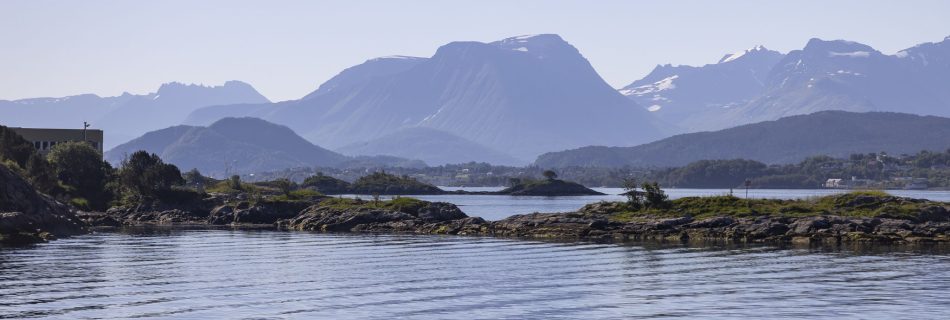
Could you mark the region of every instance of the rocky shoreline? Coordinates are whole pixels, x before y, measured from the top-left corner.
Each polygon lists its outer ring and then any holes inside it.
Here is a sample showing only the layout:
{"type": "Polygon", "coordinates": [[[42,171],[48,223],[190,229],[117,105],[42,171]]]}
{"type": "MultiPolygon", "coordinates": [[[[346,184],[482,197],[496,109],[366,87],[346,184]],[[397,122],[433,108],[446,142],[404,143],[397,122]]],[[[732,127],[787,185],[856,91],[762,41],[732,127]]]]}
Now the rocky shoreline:
{"type": "Polygon", "coordinates": [[[585,240],[615,242],[655,240],[670,241],[724,241],[740,243],[950,243],[950,213],[947,206],[929,206],[915,216],[895,217],[850,217],[837,215],[791,216],[765,214],[746,217],[723,215],[698,219],[689,216],[675,217],[641,217],[628,221],[618,220],[613,203],[597,203],[588,205],[576,212],[523,214],[496,221],[487,221],[478,217],[469,217],[453,204],[441,202],[429,202],[406,198],[377,202],[355,199],[326,198],[318,201],[286,203],[282,202],[241,202],[216,205],[205,212],[174,209],[151,211],[152,205],[133,208],[116,208],[105,213],[80,213],[79,217],[91,226],[104,227],[131,226],[192,226],[269,227],[278,230],[334,232],[470,235],[539,239],[585,240]]]}

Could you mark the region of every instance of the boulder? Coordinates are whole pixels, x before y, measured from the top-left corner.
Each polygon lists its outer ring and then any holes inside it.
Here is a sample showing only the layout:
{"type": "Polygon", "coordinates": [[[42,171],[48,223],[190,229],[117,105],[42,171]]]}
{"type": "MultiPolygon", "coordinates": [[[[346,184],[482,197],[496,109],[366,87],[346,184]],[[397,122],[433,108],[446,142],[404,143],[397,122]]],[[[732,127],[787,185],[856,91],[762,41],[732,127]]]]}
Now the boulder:
{"type": "Polygon", "coordinates": [[[461,219],[469,217],[464,213],[454,204],[442,202],[430,202],[418,209],[416,216],[424,222],[438,222],[461,219]]]}

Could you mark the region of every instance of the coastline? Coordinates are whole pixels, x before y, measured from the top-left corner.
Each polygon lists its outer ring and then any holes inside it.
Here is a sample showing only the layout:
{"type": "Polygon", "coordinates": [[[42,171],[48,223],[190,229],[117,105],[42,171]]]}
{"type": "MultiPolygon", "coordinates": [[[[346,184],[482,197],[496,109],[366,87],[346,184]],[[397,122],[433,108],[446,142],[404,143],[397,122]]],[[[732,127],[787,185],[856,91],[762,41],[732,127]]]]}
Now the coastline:
{"type": "MultiPolygon", "coordinates": [[[[404,198],[378,202],[354,199],[325,198],[311,203],[287,206],[264,202],[256,204],[245,202],[217,205],[206,214],[175,209],[160,211],[111,210],[105,213],[81,213],[78,217],[96,230],[129,226],[156,226],[178,228],[215,227],[285,231],[298,231],[483,236],[526,239],[550,239],[623,243],[632,241],[713,242],[792,244],[833,244],[850,243],[897,244],[950,243],[950,204],[897,197],[886,197],[884,203],[918,204],[924,209],[907,215],[885,214],[858,216],[831,214],[757,213],[753,215],[729,214],[668,216],[647,214],[632,217],[625,213],[618,213],[618,203],[603,202],[590,204],[574,212],[521,214],[494,221],[466,215],[454,204],[404,198]]],[[[857,197],[858,201],[870,201],[868,197],[857,197]]]]}

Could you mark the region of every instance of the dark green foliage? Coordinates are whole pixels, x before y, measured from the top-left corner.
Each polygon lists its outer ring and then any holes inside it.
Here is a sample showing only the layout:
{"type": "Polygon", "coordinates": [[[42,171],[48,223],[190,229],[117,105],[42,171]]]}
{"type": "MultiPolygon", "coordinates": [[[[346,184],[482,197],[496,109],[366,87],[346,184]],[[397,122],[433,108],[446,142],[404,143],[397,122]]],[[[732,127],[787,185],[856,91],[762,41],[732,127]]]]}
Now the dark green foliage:
{"type": "Polygon", "coordinates": [[[632,178],[625,178],[623,181],[623,185],[624,191],[623,195],[627,197],[627,204],[631,209],[638,210],[643,207],[644,199],[644,195],[642,191],[637,190],[637,186],[636,179],[632,178]]]}
{"type": "Polygon", "coordinates": [[[350,191],[354,193],[363,194],[405,195],[412,194],[424,195],[429,194],[439,194],[444,193],[444,191],[432,185],[423,183],[407,176],[397,176],[381,172],[377,172],[372,174],[364,176],[356,180],[351,186],[350,191]]]}
{"type": "Polygon", "coordinates": [[[58,143],[50,152],[47,157],[50,164],[53,168],[57,178],[62,184],[68,187],[68,194],[74,197],[81,198],[88,208],[99,210],[105,210],[109,202],[113,200],[114,196],[107,187],[108,183],[114,179],[115,171],[110,164],[102,160],[101,155],[97,150],[87,143],[81,142],[58,143]]]}
{"type": "Polygon", "coordinates": [[[29,158],[34,155],[36,151],[34,146],[12,130],[4,126],[0,126],[0,158],[11,160],[22,168],[26,168],[29,158]]]}
{"type": "Polygon", "coordinates": [[[51,195],[58,195],[62,193],[62,188],[60,188],[52,166],[39,154],[32,154],[28,159],[26,164],[25,171],[30,182],[39,191],[51,195]]]}
{"type": "Polygon", "coordinates": [[[176,166],[164,163],[157,155],[149,153],[145,151],[137,151],[122,163],[122,167],[119,171],[119,179],[123,187],[135,194],[148,197],[153,196],[157,197],[170,190],[173,185],[182,185],[184,181],[179,170],[176,166]]]}
{"type": "Polygon", "coordinates": [[[25,178],[31,182],[31,184],[41,192],[52,195],[56,195],[62,192],[58,185],[55,175],[52,168],[41,155],[38,154],[33,144],[23,138],[11,129],[4,126],[0,126],[0,163],[7,163],[7,165],[15,165],[14,171],[23,174],[25,178]]]}
{"type": "Polygon", "coordinates": [[[196,188],[204,188],[212,185],[218,182],[218,181],[212,178],[204,176],[199,170],[195,168],[183,174],[183,178],[187,186],[193,186],[196,188]]]}
{"type": "Polygon", "coordinates": [[[656,182],[649,183],[645,182],[641,186],[645,193],[644,198],[644,205],[648,208],[655,208],[660,209],[667,208],[671,205],[667,195],[665,193],[660,187],[658,183],[656,182]]]}
{"type": "Polygon", "coordinates": [[[306,178],[301,185],[301,187],[308,188],[312,188],[324,194],[338,194],[347,193],[351,185],[345,181],[325,175],[319,171],[316,175],[306,178]]]}
{"type": "Polygon", "coordinates": [[[552,170],[546,170],[542,172],[542,174],[545,178],[549,180],[553,180],[557,178],[557,176],[558,176],[556,172],[552,170]]]}

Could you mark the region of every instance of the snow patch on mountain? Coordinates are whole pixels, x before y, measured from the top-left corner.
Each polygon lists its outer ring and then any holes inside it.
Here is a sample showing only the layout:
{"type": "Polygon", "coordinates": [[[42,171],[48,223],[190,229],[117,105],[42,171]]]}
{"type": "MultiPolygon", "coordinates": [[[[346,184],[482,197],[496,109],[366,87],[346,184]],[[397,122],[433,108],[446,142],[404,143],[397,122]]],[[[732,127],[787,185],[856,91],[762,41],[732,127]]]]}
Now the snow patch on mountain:
{"type": "Polygon", "coordinates": [[[736,60],[749,53],[767,50],[764,46],[759,45],[742,51],[740,51],[730,54],[725,55],[718,63],[724,63],[736,60]]]}
{"type": "Polygon", "coordinates": [[[842,57],[861,58],[865,58],[870,57],[870,52],[864,51],[855,51],[853,52],[829,52],[829,57],[842,57]]]}
{"type": "Polygon", "coordinates": [[[678,75],[674,75],[648,85],[641,86],[629,89],[620,90],[620,93],[627,96],[632,95],[640,96],[652,93],[673,89],[677,88],[673,82],[673,81],[679,77],[678,75]]]}

